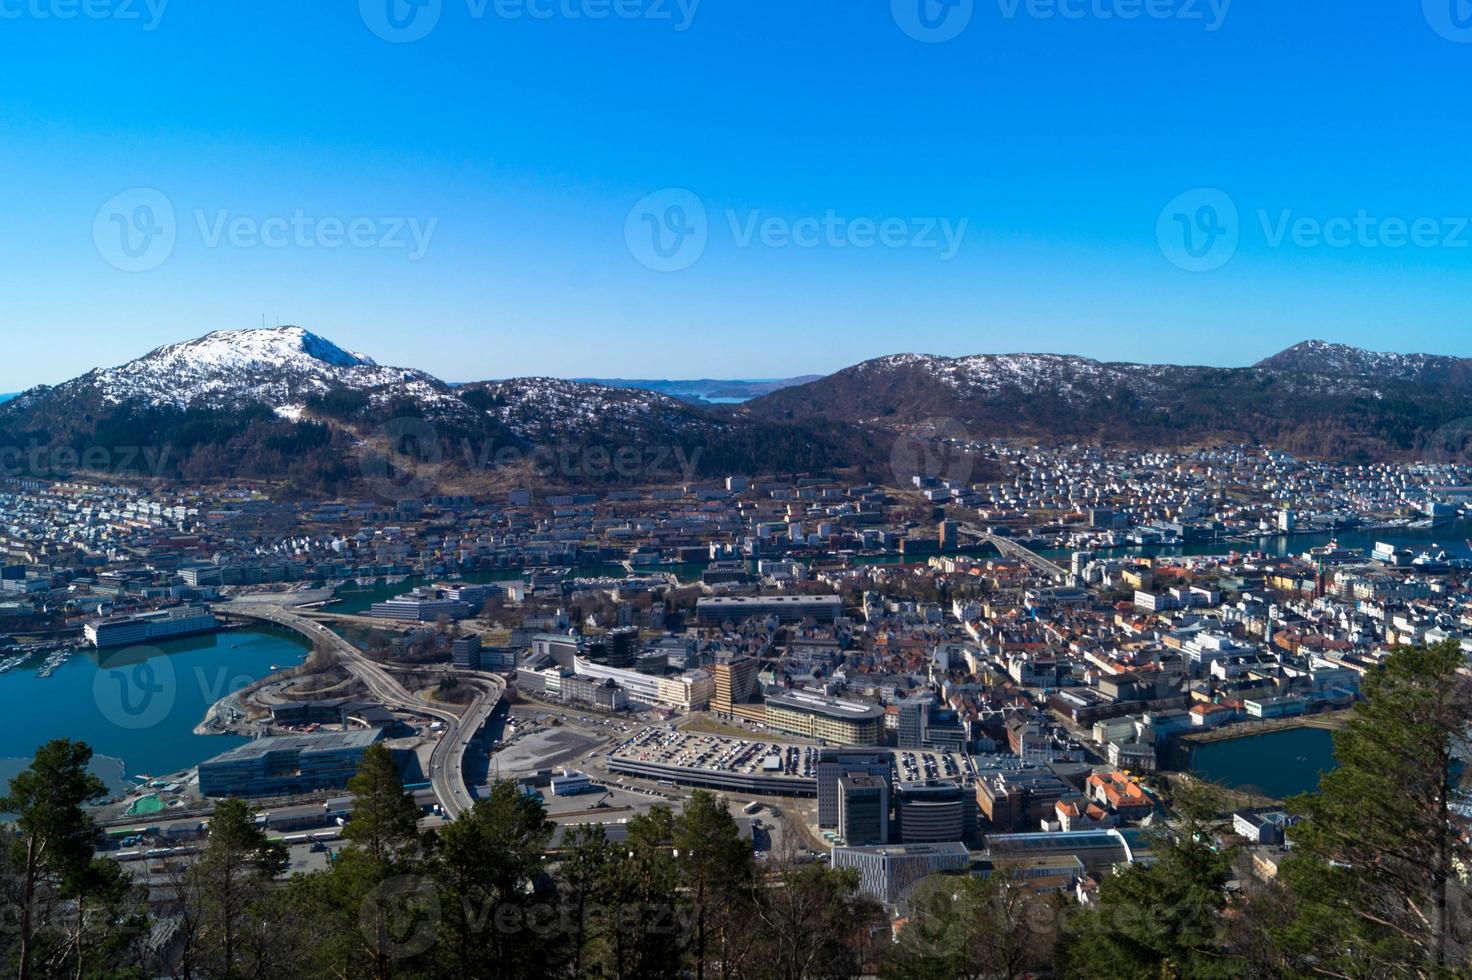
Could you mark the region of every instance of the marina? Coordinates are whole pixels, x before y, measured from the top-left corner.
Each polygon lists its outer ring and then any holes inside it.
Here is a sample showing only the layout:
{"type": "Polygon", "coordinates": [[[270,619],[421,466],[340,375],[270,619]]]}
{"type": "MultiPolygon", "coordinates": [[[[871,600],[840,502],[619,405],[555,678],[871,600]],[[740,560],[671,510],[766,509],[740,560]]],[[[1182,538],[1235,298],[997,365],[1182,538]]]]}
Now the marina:
{"type": "Polygon", "coordinates": [[[42,743],[58,737],[78,738],[123,761],[126,772],[175,773],[247,740],[233,735],[205,736],[193,734],[208,709],[226,695],[270,674],[273,665],[298,663],[306,651],[304,643],[274,631],[241,629],[160,643],[156,654],[140,659],[111,651],[59,648],[40,660],[37,655],[12,655],[0,662],[0,702],[5,704],[9,723],[0,732],[0,757],[28,759],[42,743]]]}

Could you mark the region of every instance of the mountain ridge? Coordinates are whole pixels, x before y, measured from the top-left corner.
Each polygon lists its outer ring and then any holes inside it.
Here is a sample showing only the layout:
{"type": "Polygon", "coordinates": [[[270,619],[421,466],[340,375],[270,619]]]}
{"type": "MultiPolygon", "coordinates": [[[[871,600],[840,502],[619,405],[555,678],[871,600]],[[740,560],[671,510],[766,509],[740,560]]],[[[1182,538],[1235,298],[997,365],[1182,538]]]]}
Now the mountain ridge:
{"type": "MultiPolygon", "coordinates": [[[[1378,353],[1321,341],[1304,341],[1248,367],[1226,368],[1110,362],[1066,354],[887,355],[767,392],[737,405],[702,404],[637,386],[537,377],[451,384],[418,369],[382,365],[298,326],[213,332],[154,350],[114,368],[98,368],[56,386],[38,386],[0,404],[0,445],[64,448],[73,454],[125,446],[168,446],[179,454],[167,477],[202,480],[244,477],[279,480],[327,491],[352,483],[366,453],[406,427],[430,434],[443,458],[492,458],[502,449],[519,459],[550,452],[599,455],[663,447],[702,461],[684,477],[708,478],[733,472],[784,474],[844,472],[885,478],[890,441],[936,430],[936,419],[953,420],[974,439],[1080,440],[1163,447],[1215,441],[1269,445],[1294,452],[1352,461],[1406,458],[1472,428],[1472,360],[1442,355],[1378,353]]],[[[534,476],[571,485],[609,481],[608,474],[578,471],[534,476]]],[[[475,490],[489,477],[526,480],[526,472],[454,473],[475,490]]],[[[638,472],[619,475],[630,480],[670,475],[638,472]]]]}
{"type": "Polygon", "coordinates": [[[831,470],[865,455],[861,443],[850,432],[811,431],[802,423],[774,423],[690,404],[655,392],[547,378],[523,378],[452,385],[418,369],[386,366],[296,326],[215,332],[158,348],[116,367],[94,370],[56,386],[37,386],[0,405],[0,446],[40,446],[72,458],[127,456],[122,447],[170,447],[168,477],[204,480],[222,478],[288,479],[305,488],[330,491],[355,482],[366,461],[381,469],[375,455],[392,451],[410,435],[438,442],[431,455],[446,462],[447,478],[463,489],[483,489],[501,480],[539,479],[556,485],[670,479],[678,474],[635,468],[617,472],[599,462],[616,454],[692,460],[684,478],[707,477],[734,470],[787,473],[831,470]],[[527,459],[582,459],[590,453],[595,465],[554,472],[528,472],[527,459]]]}
{"type": "Polygon", "coordinates": [[[1438,355],[1386,355],[1310,340],[1248,367],[1227,368],[1100,361],[1070,354],[981,354],[956,357],[908,353],[870,359],[804,385],[787,388],[747,403],[742,409],[772,421],[842,420],[901,432],[942,419],[952,421],[979,439],[1081,440],[1130,445],[1170,447],[1205,442],[1267,444],[1303,454],[1354,461],[1411,457],[1459,436],[1472,416],[1472,360],[1438,355]]]}

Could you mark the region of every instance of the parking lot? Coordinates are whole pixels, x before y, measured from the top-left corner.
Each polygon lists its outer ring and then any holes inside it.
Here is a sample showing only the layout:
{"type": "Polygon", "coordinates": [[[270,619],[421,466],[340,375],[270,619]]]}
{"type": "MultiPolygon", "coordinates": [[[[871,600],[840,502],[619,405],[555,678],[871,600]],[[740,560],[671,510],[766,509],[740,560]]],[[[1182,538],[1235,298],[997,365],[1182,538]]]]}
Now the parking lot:
{"type": "Polygon", "coordinates": [[[612,754],[625,758],[676,766],[686,769],[745,774],[760,774],[773,777],[816,778],[817,747],[758,740],[749,740],[659,728],[647,728],[627,738],[612,749],[612,754]]]}

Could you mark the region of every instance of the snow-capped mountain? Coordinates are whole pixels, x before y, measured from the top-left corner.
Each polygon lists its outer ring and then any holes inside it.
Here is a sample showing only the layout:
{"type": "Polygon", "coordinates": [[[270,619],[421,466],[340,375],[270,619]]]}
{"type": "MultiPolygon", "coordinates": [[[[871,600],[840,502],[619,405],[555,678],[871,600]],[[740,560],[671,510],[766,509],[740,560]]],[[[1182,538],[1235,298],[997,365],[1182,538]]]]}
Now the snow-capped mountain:
{"type": "Polygon", "coordinates": [[[430,410],[459,412],[463,407],[447,385],[422,371],[381,366],[367,356],[348,351],[299,326],[273,328],[217,331],[195,340],[161,347],[121,366],[95,370],[63,386],[83,391],[91,388],[105,405],[132,403],[156,407],[229,409],[258,404],[268,406],[288,417],[298,417],[310,399],[345,390],[364,393],[370,402],[383,403],[406,398],[430,410]]]}
{"type": "MultiPolygon", "coordinates": [[[[805,433],[801,426],[780,425],[718,409],[698,407],[655,392],[546,378],[527,378],[453,385],[417,369],[383,366],[364,354],[349,351],[299,326],[214,332],[198,339],[161,347],[118,367],[98,369],[57,386],[35,388],[0,406],[0,445],[64,446],[78,456],[116,447],[150,447],[169,461],[167,476],[293,478],[299,485],[334,489],[357,479],[366,452],[383,452],[399,432],[432,430],[449,469],[473,479],[488,476],[483,462],[508,447],[523,455],[537,447],[579,451],[596,448],[595,460],[623,451],[625,459],[686,459],[698,467],[682,474],[685,478],[717,472],[790,472],[844,464],[855,455],[848,433],[805,433]]],[[[579,470],[546,477],[575,483],[586,475],[579,470]]]]}
{"type": "Polygon", "coordinates": [[[954,420],[977,438],[1067,439],[1165,446],[1213,441],[1269,443],[1294,452],[1342,458],[1385,458],[1413,454],[1447,424],[1472,416],[1472,361],[1425,355],[1385,355],[1310,341],[1251,367],[1224,368],[1106,362],[1058,354],[989,354],[955,357],[905,353],[868,360],[809,384],[782,390],[748,403],[746,409],[759,417],[784,420],[835,419],[890,429],[918,426],[939,419],[954,420]]]}
{"type": "Polygon", "coordinates": [[[720,421],[675,398],[645,390],[613,387],[595,383],[543,377],[530,377],[465,385],[460,387],[461,396],[483,408],[486,413],[523,438],[537,440],[553,433],[565,438],[616,429],[630,430],[655,428],[673,432],[699,430],[730,423],[720,421]]]}
{"type": "Polygon", "coordinates": [[[1041,389],[1064,394],[1076,392],[1086,394],[1101,386],[1125,383],[1135,386],[1141,396],[1158,386],[1162,375],[1175,371],[1176,367],[1099,361],[1079,356],[1044,353],[1019,353],[1015,354],[987,354],[953,357],[918,354],[897,354],[868,361],[849,369],[859,374],[881,376],[896,369],[917,370],[962,394],[998,393],[1010,389],[1030,390],[1041,389]]]}
{"type": "Polygon", "coordinates": [[[1257,363],[1257,367],[1277,370],[1340,376],[1373,376],[1381,378],[1437,383],[1472,384],[1472,359],[1420,353],[1410,354],[1371,351],[1347,345],[1310,339],[1257,363]]]}

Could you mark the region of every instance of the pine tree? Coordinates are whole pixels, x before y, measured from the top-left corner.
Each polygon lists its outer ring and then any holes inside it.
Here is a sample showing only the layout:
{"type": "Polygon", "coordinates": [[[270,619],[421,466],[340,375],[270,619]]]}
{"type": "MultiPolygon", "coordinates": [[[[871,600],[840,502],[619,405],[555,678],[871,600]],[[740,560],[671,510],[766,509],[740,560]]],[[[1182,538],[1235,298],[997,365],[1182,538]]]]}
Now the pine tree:
{"type": "Polygon", "coordinates": [[[725,977],[738,966],[743,944],[735,941],[746,932],[738,927],[744,916],[749,922],[750,892],[756,874],[750,843],[741,838],[739,829],[724,800],[704,790],[695,790],[674,823],[674,843],[680,878],[692,911],[691,953],[696,980],[704,980],[709,959],[725,977]]]}
{"type": "Polygon", "coordinates": [[[189,870],[190,892],[198,904],[196,919],[200,924],[199,960],[212,976],[235,977],[253,973],[243,965],[243,934],[252,928],[253,910],[260,895],[290,863],[284,846],[270,844],[264,831],[256,825],[245,802],[233,797],[218,802],[209,825],[209,835],[203,852],[189,870]]]}
{"type": "Polygon", "coordinates": [[[30,766],[10,781],[8,795],[0,800],[0,811],[17,814],[11,845],[19,850],[22,882],[20,900],[20,949],[18,973],[20,980],[30,980],[33,970],[38,892],[44,887],[80,877],[92,860],[97,828],[82,807],[106,796],[106,786],[87,770],[93,754],[87,744],[59,738],[40,748],[30,766]]]}
{"type": "Polygon", "coordinates": [[[1377,975],[1440,976],[1464,960],[1454,937],[1455,900],[1465,895],[1459,875],[1472,861],[1472,854],[1450,809],[1472,718],[1472,681],[1465,675],[1466,660],[1456,640],[1438,645],[1399,650],[1363,680],[1363,698],[1345,729],[1333,737],[1338,768],[1322,777],[1318,791],[1290,801],[1302,820],[1289,831],[1294,848],[1280,875],[1290,894],[1294,918],[1275,934],[1288,970],[1354,976],[1377,975]]]}
{"type": "Polygon", "coordinates": [[[553,829],[542,804],[510,781],[496,782],[489,795],[440,831],[430,868],[439,889],[444,941],[440,945],[442,972],[468,979],[492,974],[505,978],[539,978],[551,975],[559,961],[561,949],[558,918],[550,887],[543,887],[542,858],[553,829]]]}
{"type": "Polygon", "coordinates": [[[1232,874],[1230,854],[1215,847],[1207,825],[1219,807],[1218,798],[1208,785],[1177,792],[1175,826],[1154,836],[1154,863],[1134,863],[1101,879],[1095,907],[1075,915],[1064,931],[1056,965],[1061,976],[1115,980],[1146,976],[1187,980],[1225,980],[1236,975],[1237,965],[1226,951],[1223,912],[1227,905],[1226,885],[1232,874]]]}
{"type": "Polygon", "coordinates": [[[386,866],[398,858],[408,856],[417,851],[422,842],[418,831],[419,809],[412,796],[405,792],[401,776],[389,749],[381,743],[375,743],[368,748],[356,774],[350,779],[347,788],[354,798],[353,813],[343,835],[374,862],[386,866]]]}

